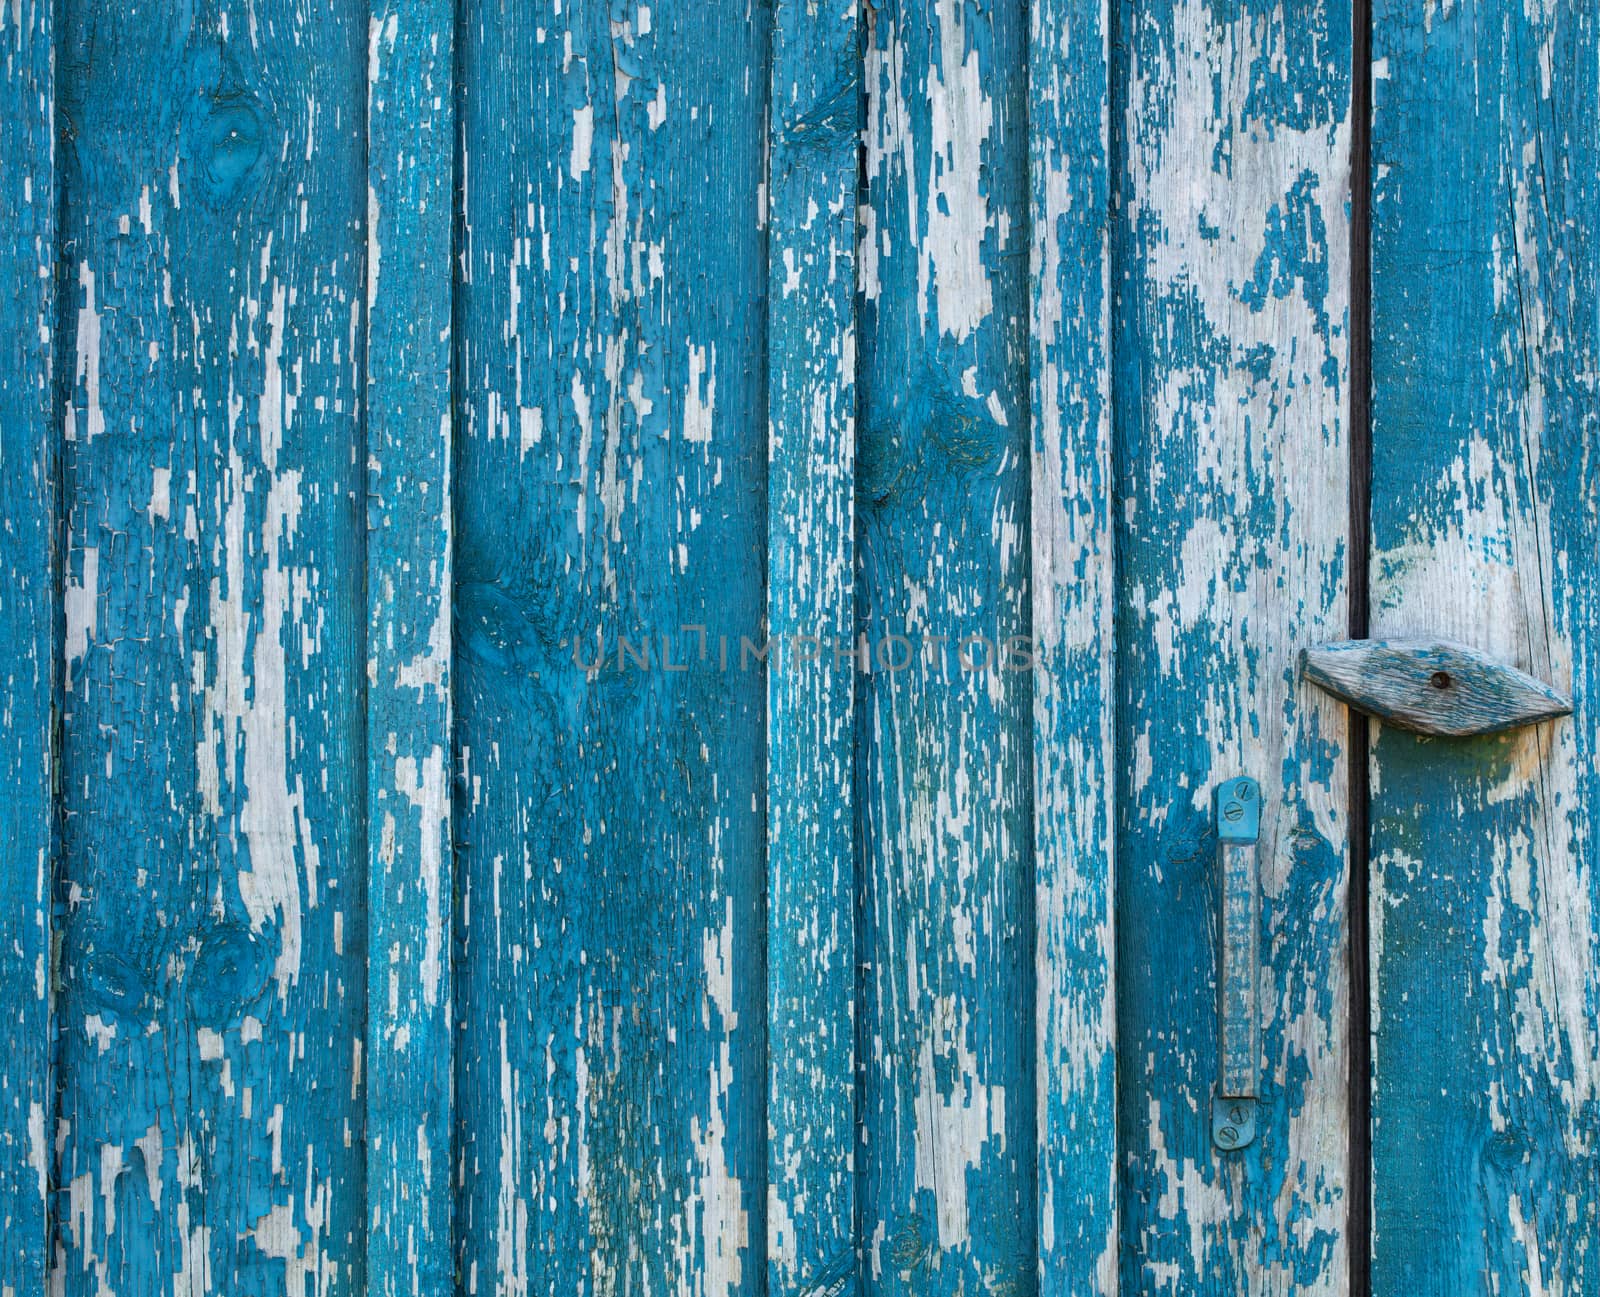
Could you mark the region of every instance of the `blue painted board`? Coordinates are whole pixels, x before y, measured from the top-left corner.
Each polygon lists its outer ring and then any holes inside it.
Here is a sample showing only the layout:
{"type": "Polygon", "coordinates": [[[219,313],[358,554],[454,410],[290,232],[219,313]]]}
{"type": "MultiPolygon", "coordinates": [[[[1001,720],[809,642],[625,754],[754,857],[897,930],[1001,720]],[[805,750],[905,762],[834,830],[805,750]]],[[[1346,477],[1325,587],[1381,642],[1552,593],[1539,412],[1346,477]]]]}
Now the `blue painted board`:
{"type": "Polygon", "coordinates": [[[272,12],[226,0],[183,7],[73,0],[60,8],[61,244],[64,679],[60,713],[60,1026],[53,1290],[64,1294],[217,1291],[235,1296],[364,1292],[361,1054],[366,962],[362,718],[364,664],[362,396],[367,9],[341,3],[272,12]]]}
{"type": "Polygon", "coordinates": [[[1429,741],[1384,726],[1372,751],[1373,1292],[1380,1295],[1590,1293],[1600,1284],[1600,869],[1596,860],[1600,614],[1595,501],[1600,492],[1600,424],[1593,387],[1600,356],[1600,156],[1597,16],[1590,5],[1492,1],[1418,8],[1382,0],[1375,5],[1373,171],[1373,634],[1396,638],[1436,637],[1468,644],[1572,694],[1573,716],[1502,736],[1429,741]]]}
{"type": "Polygon", "coordinates": [[[456,307],[460,420],[456,444],[455,731],[457,751],[457,1224],[460,1283],[483,1294],[691,1293],[711,1297],[760,1292],[765,1276],[766,1068],[762,909],[765,880],[765,675],[740,641],[763,643],[767,438],[763,336],[768,265],[762,206],[769,79],[767,10],[740,5],[512,6],[468,0],[461,11],[457,45],[463,198],[456,307]]]}
{"type": "Polygon", "coordinates": [[[869,641],[873,670],[858,681],[856,799],[863,920],[861,1226],[865,1291],[875,1294],[1029,1293],[1037,1283],[1032,679],[1013,642],[1030,634],[1029,240],[1028,29],[1024,5],[897,0],[867,9],[865,183],[860,250],[860,441],[857,465],[858,625],[869,641]]]}
{"type": "Polygon", "coordinates": [[[1306,5],[1169,0],[1118,6],[1112,93],[1114,175],[1115,464],[1117,587],[1117,1001],[1122,1292],[1148,1294],[1344,1294],[1348,1289],[1347,1189],[1346,720],[1342,708],[1296,678],[1301,647],[1341,636],[1347,624],[1350,7],[1338,0],[1306,5]],[[1217,783],[1244,774],[1261,785],[1261,1067],[1258,1136],[1243,1152],[1220,1153],[1212,1144],[1211,1099],[1218,1072],[1218,872],[1211,799],[1217,783]]]}
{"type": "Polygon", "coordinates": [[[1045,0],[1029,9],[1030,375],[1032,622],[1037,662],[1033,674],[1033,854],[1036,958],[1035,1047],[1038,1289],[1042,1297],[1113,1296],[1118,1288],[1118,1164],[1116,1147],[1114,863],[1117,753],[1114,734],[1115,671],[1110,289],[1109,13],[1104,6],[1045,0]]]}
{"type": "Polygon", "coordinates": [[[279,12],[217,0],[188,9],[73,1],[0,6],[0,251],[14,292],[0,317],[0,641],[8,650],[0,950],[0,1218],[0,1296],[41,1290],[53,1230],[57,1291],[265,1293],[1343,1293],[1349,1278],[1348,1196],[1345,710],[1297,678],[1300,649],[1345,635],[1350,561],[1372,561],[1376,631],[1467,641],[1574,694],[1575,716],[1519,735],[1437,744],[1383,729],[1373,752],[1375,1293],[1584,1292],[1596,1287],[1600,891],[1593,866],[1594,412],[1597,19],[1570,6],[1377,3],[1373,553],[1348,554],[1349,4],[1119,3],[533,7],[413,0],[279,12]],[[1262,784],[1260,1136],[1225,1158],[1211,1144],[1219,969],[1212,790],[1238,772],[1262,784]],[[837,649],[863,631],[866,669],[837,649]]]}
{"type": "Polygon", "coordinates": [[[788,653],[766,675],[766,787],[767,1292],[775,1297],[858,1293],[856,1194],[857,1044],[857,942],[853,796],[855,563],[856,243],[858,160],[861,128],[860,35],[855,0],[816,5],[784,0],[772,10],[767,315],[767,627],[788,653]]]}
{"type": "Polygon", "coordinates": [[[453,6],[440,0],[386,0],[372,11],[368,29],[365,391],[366,487],[366,849],[369,874],[365,1047],[366,1290],[375,1297],[419,1297],[450,1291],[454,1278],[451,1165],[453,1074],[452,976],[453,848],[451,831],[452,501],[452,264],[454,143],[453,6]]]}
{"type": "Polygon", "coordinates": [[[57,239],[55,124],[54,4],[28,0],[0,10],[0,284],[6,285],[0,304],[0,572],[0,724],[5,740],[0,749],[0,994],[0,1168],[0,1297],[23,1297],[44,1291],[48,1265],[49,1131],[53,1123],[51,959],[52,921],[51,863],[55,830],[53,724],[57,652],[58,503],[54,438],[57,239]]]}

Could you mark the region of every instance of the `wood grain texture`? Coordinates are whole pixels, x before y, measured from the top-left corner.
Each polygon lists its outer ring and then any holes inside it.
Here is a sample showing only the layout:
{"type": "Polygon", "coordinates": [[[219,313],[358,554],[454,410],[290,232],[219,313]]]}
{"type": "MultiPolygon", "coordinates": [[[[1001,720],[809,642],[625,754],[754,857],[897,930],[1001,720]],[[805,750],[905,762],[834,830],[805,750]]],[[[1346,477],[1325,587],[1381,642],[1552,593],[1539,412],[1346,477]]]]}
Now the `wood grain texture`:
{"type": "Polygon", "coordinates": [[[63,418],[66,527],[64,673],[60,1117],[54,1133],[58,1216],[52,1290],[59,1293],[338,1294],[364,1291],[360,1046],[365,1003],[361,678],[363,657],[361,400],[366,10],[341,3],[269,14],[246,4],[167,5],[71,0],[60,32],[64,361],[72,366],[63,418]]]}
{"type": "Polygon", "coordinates": [[[1442,744],[1384,728],[1373,746],[1372,769],[1375,1294],[1564,1294],[1600,1290],[1600,1029],[1600,872],[1595,865],[1600,747],[1600,611],[1595,502],[1600,496],[1600,418],[1597,413],[1600,192],[1600,28],[1593,6],[1494,0],[1422,8],[1381,0],[1375,5],[1373,307],[1373,634],[1394,637],[1434,633],[1475,646],[1575,696],[1573,718],[1499,737],[1442,744]]]}
{"type": "Polygon", "coordinates": [[[1118,624],[1118,1026],[1123,1292],[1175,1294],[1343,1294],[1347,1289],[1346,1191],[1345,718],[1341,707],[1296,681],[1299,648],[1340,634],[1346,625],[1349,8],[1339,0],[1301,5],[1174,0],[1119,7],[1112,118],[1122,165],[1115,181],[1118,624]],[[1217,885],[1211,799],[1217,782],[1244,773],[1261,783],[1262,1071],[1258,1138],[1243,1152],[1220,1156],[1211,1144],[1210,1099],[1217,1072],[1217,885]]]}
{"type": "Polygon", "coordinates": [[[760,1292],[766,1270],[763,938],[765,737],[762,663],[741,656],[741,638],[762,641],[767,436],[763,334],[768,267],[761,217],[769,79],[767,10],[738,4],[540,8],[467,0],[458,30],[464,207],[458,311],[457,624],[458,867],[457,1060],[459,1276],[469,1291],[508,1295],[644,1293],[718,1297],[760,1292]]]}
{"type": "Polygon", "coordinates": [[[451,1176],[453,847],[451,834],[452,534],[451,433],[453,160],[454,154],[453,5],[442,0],[383,0],[370,12],[367,49],[366,466],[366,844],[369,869],[365,1145],[367,1291],[375,1297],[422,1297],[451,1290],[454,1277],[451,1176]]]}
{"type": "Polygon", "coordinates": [[[1036,949],[1035,1030],[1038,1292],[1044,1297],[1116,1294],[1118,1260],[1113,896],[1116,776],[1114,657],[1115,566],[1113,549],[1110,369],[1109,142],[1109,6],[1044,0],[1030,8],[1029,65],[1030,249],[1031,614],[1037,660],[1033,676],[1033,810],[1036,949]]]}
{"type": "Polygon", "coordinates": [[[1510,730],[1571,713],[1571,700],[1538,680],[1468,646],[1430,640],[1410,641],[1357,640],[1324,645],[1301,651],[1302,677],[1352,706],[1397,728],[1432,736],[1465,737],[1510,730]]]}
{"type": "Polygon", "coordinates": [[[779,642],[796,648],[767,675],[767,1292],[774,1297],[857,1293],[856,1200],[856,1017],[857,943],[853,792],[854,750],[853,697],[856,345],[855,321],[858,154],[861,133],[860,42],[856,0],[818,4],[781,0],[772,12],[767,309],[768,437],[768,629],[779,642]]]}
{"type": "Polygon", "coordinates": [[[1022,3],[979,6],[960,0],[893,0],[867,10],[865,197],[862,211],[858,613],[873,652],[873,671],[858,683],[858,812],[864,919],[862,1241],[867,1292],[935,1295],[1031,1293],[1037,1280],[1036,1207],[1031,672],[1007,651],[1030,627],[1028,285],[1027,19],[1022,3]]]}
{"type": "Polygon", "coordinates": [[[51,959],[53,846],[55,825],[53,727],[59,616],[55,416],[56,200],[54,5],[39,0],[0,7],[0,286],[0,461],[0,654],[0,721],[5,739],[0,751],[0,1020],[0,1232],[0,1297],[27,1297],[45,1291],[48,1259],[48,1133],[53,1120],[51,959]]]}

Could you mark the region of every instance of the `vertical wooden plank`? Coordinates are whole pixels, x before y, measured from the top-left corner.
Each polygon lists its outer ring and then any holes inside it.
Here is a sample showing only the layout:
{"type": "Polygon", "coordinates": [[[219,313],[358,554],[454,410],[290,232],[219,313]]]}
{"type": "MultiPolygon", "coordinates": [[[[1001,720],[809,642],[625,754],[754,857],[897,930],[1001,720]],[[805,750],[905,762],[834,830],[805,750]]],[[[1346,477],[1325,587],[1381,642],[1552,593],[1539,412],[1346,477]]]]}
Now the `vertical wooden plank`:
{"type": "Polygon", "coordinates": [[[1374,1294],[1588,1293],[1600,1289],[1600,873],[1594,860],[1600,792],[1600,612],[1596,501],[1600,496],[1600,416],[1597,411],[1600,184],[1600,23],[1591,5],[1494,0],[1416,7],[1379,0],[1374,12],[1373,448],[1373,633],[1428,632],[1477,646],[1574,694],[1573,718],[1495,738],[1433,742],[1384,728],[1372,754],[1373,1166],[1374,1294]]]}
{"type": "Polygon", "coordinates": [[[75,357],[64,418],[65,642],[62,766],[61,1116],[54,1134],[60,1189],[54,1292],[336,1294],[363,1292],[361,1047],[365,969],[361,682],[363,665],[361,397],[366,9],[341,2],[292,11],[217,0],[189,6],[71,0],[63,7],[62,70],[66,354],[75,357]]]}
{"type": "Polygon", "coordinates": [[[5,664],[0,692],[0,721],[6,736],[0,759],[0,965],[0,1169],[0,1297],[25,1297],[45,1290],[48,1249],[48,1130],[54,1106],[51,1085],[51,930],[53,833],[55,824],[53,726],[57,618],[54,363],[57,202],[55,134],[54,5],[45,0],[0,7],[0,283],[7,286],[0,300],[0,571],[0,648],[5,664]]]}
{"type": "Polygon", "coordinates": [[[763,642],[766,448],[764,329],[767,270],[762,203],[769,76],[767,10],[742,4],[546,7],[467,0],[459,33],[464,192],[457,495],[457,738],[463,780],[459,803],[458,1112],[460,1275],[470,1292],[511,1294],[669,1293],[708,1297],[759,1292],[764,1280],[765,1053],[761,910],[764,883],[765,687],[760,660],[741,653],[741,639],[763,642]]]}
{"type": "Polygon", "coordinates": [[[366,333],[367,608],[366,823],[369,886],[365,1112],[368,1292],[383,1297],[445,1293],[453,1287],[451,1158],[453,853],[450,830],[451,726],[451,437],[454,7],[448,0],[381,0],[368,17],[366,333]]]}
{"type": "Polygon", "coordinates": [[[1034,873],[1037,944],[1036,1035],[1039,1290],[1042,1297],[1116,1294],[1118,1256],[1113,895],[1116,779],[1109,286],[1109,5],[1043,0],[1031,8],[1029,63],[1032,488],[1032,621],[1037,661],[1033,678],[1034,873]]]}
{"type": "Polygon", "coordinates": [[[779,0],[772,15],[767,309],[768,433],[768,629],[790,652],[767,676],[767,1292],[775,1297],[856,1292],[856,1016],[857,942],[853,799],[854,539],[856,218],[861,123],[860,52],[856,0],[779,0]]]}
{"type": "Polygon", "coordinates": [[[1295,678],[1302,645],[1343,634],[1347,615],[1347,336],[1350,10],[1343,0],[1288,6],[1269,0],[1120,5],[1113,113],[1120,159],[1116,183],[1118,596],[1119,808],[1117,889],[1120,1134],[1123,1161],[1122,1280],[1124,1292],[1344,1294],[1347,1286],[1346,721],[1341,709],[1295,678]],[[1211,1145],[1210,1103],[1218,1072],[1218,882],[1211,800],[1216,784],[1237,774],[1256,777],[1264,794],[1260,841],[1262,1069],[1259,1137],[1242,1152],[1223,1154],[1211,1145]]]}
{"type": "Polygon", "coordinates": [[[1031,1290],[1037,1276],[1032,836],[1029,521],[1027,22],[1022,3],[982,6],[962,0],[898,0],[867,8],[865,202],[861,213],[861,439],[858,466],[859,613],[874,667],[859,683],[858,788],[865,958],[862,1228],[867,1291],[927,1295],[1031,1290]]]}

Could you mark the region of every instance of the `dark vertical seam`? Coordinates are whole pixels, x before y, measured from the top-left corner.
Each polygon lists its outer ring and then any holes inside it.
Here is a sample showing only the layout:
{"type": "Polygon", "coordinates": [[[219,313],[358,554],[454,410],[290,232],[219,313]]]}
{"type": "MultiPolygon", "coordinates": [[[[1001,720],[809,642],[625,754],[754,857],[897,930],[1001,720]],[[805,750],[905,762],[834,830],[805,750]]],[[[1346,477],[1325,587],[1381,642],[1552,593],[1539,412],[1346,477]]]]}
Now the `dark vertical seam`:
{"type": "Polygon", "coordinates": [[[1124,1074],[1120,1056],[1121,1039],[1118,983],[1122,966],[1119,948],[1120,916],[1116,902],[1121,861],[1118,839],[1122,741],[1118,725],[1121,661],[1118,609],[1121,591],[1121,546],[1116,535],[1122,511],[1117,468],[1117,337],[1118,249],[1115,196],[1122,156],[1116,109],[1116,58],[1120,28],[1120,11],[1116,0],[1108,0],[1104,7],[1102,128],[1103,202],[1100,248],[1102,266],[1100,362],[1104,370],[1102,427],[1108,442],[1104,454],[1106,511],[1104,534],[1111,581],[1107,626],[1103,632],[1109,641],[1109,679],[1102,686],[1103,730],[1107,745],[1103,767],[1106,783],[1101,802],[1107,817],[1104,840],[1108,852],[1104,902],[1110,933],[1104,953],[1109,961],[1111,1105],[1109,1134],[1112,1160],[1111,1243],[1114,1291],[1121,1292],[1123,1232],[1126,1218],[1122,1192],[1121,1092],[1124,1074]]]}
{"type": "Polygon", "coordinates": [[[851,715],[850,772],[853,877],[852,881],[854,962],[853,1135],[853,1235],[856,1255],[854,1292],[865,1292],[867,1153],[866,1135],[867,1084],[866,1072],[868,963],[866,915],[865,808],[863,771],[861,767],[862,703],[861,675],[865,668],[854,651],[862,638],[862,564],[864,530],[859,489],[859,461],[865,431],[861,357],[864,286],[861,279],[862,210],[868,200],[868,128],[869,96],[866,73],[867,45],[872,36],[869,18],[874,0],[861,0],[856,6],[856,121],[858,125],[856,195],[854,217],[852,326],[856,340],[854,372],[851,377],[856,442],[852,461],[856,479],[851,485],[852,641],[850,711],[851,715]]]}
{"type": "Polygon", "coordinates": [[[1118,397],[1123,323],[1119,316],[1123,277],[1120,273],[1126,251],[1120,213],[1125,180],[1127,106],[1120,76],[1126,61],[1122,53],[1126,21],[1121,0],[1108,0],[1106,6],[1104,251],[1105,285],[1103,359],[1106,369],[1106,425],[1110,441],[1106,458],[1108,507],[1106,534],[1110,552],[1112,590],[1108,632],[1111,636],[1110,747],[1107,764],[1111,866],[1107,898],[1111,927],[1113,1030],[1112,1144],[1114,1157],[1115,1289],[1130,1287],[1127,1271],[1138,1262],[1128,1236],[1127,1163],[1124,1153],[1124,1075],[1137,1075],[1137,1068],[1123,1069],[1121,971],[1129,962],[1124,958],[1121,896],[1123,867],[1122,814],[1128,781],[1119,757],[1124,745],[1125,708],[1122,693],[1122,593],[1125,587],[1122,426],[1124,421],[1118,397]]]}
{"type": "Polygon", "coordinates": [[[465,925],[461,924],[463,883],[461,828],[465,801],[459,745],[461,692],[457,672],[459,634],[454,613],[461,568],[458,511],[464,444],[465,339],[463,294],[465,277],[466,222],[465,165],[466,99],[464,69],[467,27],[464,0],[454,0],[450,14],[453,23],[450,78],[452,106],[451,230],[448,263],[450,302],[449,408],[451,441],[447,449],[449,478],[450,574],[445,596],[450,606],[451,646],[451,687],[448,700],[447,739],[450,796],[449,839],[451,895],[449,900],[450,1016],[446,1036],[451,1052],[447,1187],[451,1200],[449,1218],[453,1294],[462,1292],[467,1216],[462,1200],[465,1182],[460,1166],[464,1155],[464,1118],[461,1101],[466,1016],[461,998],[465,979],[458,975],[466,937],[465,925]]]}
{"type": "MultiPolygon", "coordinates": [[[[1034,667],[1027,672],[1023,725],[1026,740],[1019,746],[1027,768],[1021,787],[1026,798],[1024,878],[1019,904],[1023,1012],[1018,1015],[1026,1033],[1024,1050],[1031,1121],[1023,1158],[1027,1235],[1027,1254],[1037,1287],[1043,1275],[1039,1244],[1043,1224],[1040,1198],[1042,1121],[1040,1097],[1039,962],[1039,911],[1038,668],[1036,655],[1034,667]]],[[[1037,367],[1033,257],[1036,190],[1033,105],[1034,7],[1041,0],[1023,0],[1021,80],[1022,122],[1022,202],[1019,220],[1025,253],[1022,293],[1022,389],[1019,404],[1022,535],[1029,539],[1023,552],[1027,563],[1021,608],[1031,655],[1038,644],[1034,615],[1038,575],[1033,565],[1035,412],[1037,367]]]]}
{"type": "Polygon", "coordinates": [[[69,300],[72,258],[67,237],[67,167],[74,127],[61,106],[61,41],[67,26],[69,0],[56,0],[51,17],[50,86],[51,183],[55,187],[50,309],[55,322],[50,344],[50,373],[46,387],[50,404],[45,419],[45,468],[51,610],[50,683],[50,723],[47,740],[50,765],[50,836],[48,843],[50,874],[46,891],[46,958],[49,962],[45,1012],[50,1036],[46,1042],[46,1102],[50,1103],[50,1122],[45,1128],[50,1174],[45,1186],[45,1254],[40,1261],[46,1280],[50,1279],[61,1220],[62,1179],[61,1146],[57,1139],[67,1095],[61,1068],[61,968],[67,917],[66,877],[67,801],[61,766],[66,739],[67,677],[67,543],[70,535],[67,498],[66,407],[75,372],[63,357],[77,350],[77,312],[69,300]]]}
{"type": "Polygon", "coordinates": [[[64,415],[73,370],[63,361],[69,339],[76,350],[76,315],[65,292],[71,281],[67,238],[68,191],[66,162],[72,125],[61,105],[62,38],[67,28],[68,0],[55,0],[52,11],[49,73],[54,224],[51,254],[53,335],[48,352],[50,368],[46,386],[50,404],[45,418],[46,498],[52,629],[49,669],[51,704],[48,727],[49,797],[47,920],[47,1054],[46,1100],[51,1107],[45,1135],[48,1147],[42,1272],[48,1283],[54,1262],[61,1214],[57,1207],[63,1192],[60,1145],[54,1135],[60,1128],[64,1104],[59,1013],[66,906],[65,887],[65,802],[62,769],[67,662],[64,600],[69,531],[64,415]]]}
{"type": "MultiPolygon", "coordinates": [[[[754,720],[759,733],[756,746],[762,755],[759,787],[762,828],[754,879],[757,896],[758,931],[754,934],[755,959],[759,965],[760,1010],[756,1017],[761,1029],[757,1096],[761,1117],[756,1126],[756,1164],[760,1169],[762,1189],[753,1213],[758,1221],[752,1248],[757,1270],[756,1292],[766,1295],[769,1285],[769,1228],[772,1067],[770,1005],[770,881],[771,819],[770,666],[764,656],[760,663],[760,684],[754,720]]],[[[766,209],[759,223],[760,243],[761,305],[758,378],[760,384],[761,444],[754,467],[762,475],[758,496],[761,506],[760,543],[761,641],[770,644],[771,538],[771,352],[770,345],[772,229],[774,217],[774,83],[778,21],[776,0],[770,0],[758,10],[765,14],[766,28],[760,84],[764,89],[760,201],[766,209]]]]}
{"type": "MultiPolygon", "coordinates": [[[[1373,27],[1372,0],[1352,0],[1350,315],[1349,506],[1349,637],[1364,638],[1370,634],[1370,573],[1372,466],[1371,135],[1373,102],[1371,72],[1373,27]]],[[[1349,963],[1348,1184],[1348,1236],[1351,1297],[1371,1297],[1371,1051],[1370,888],[1370,739],[1367,718],[1350,709],[1348,788],[1349,815],[1348,954],[1349,963]]]]}
{"type": "Polygon", "coordinates": [[[452,1293],[459,1291],[458,1248],[461,1215],[456,1195],[460,1118],[458,1072],[460,1051],[456,1031],[457,967],[459,871],[456,849],[458,817],[454,791],[455,783],[458,684],[455,625],[458,464],[457,447],[461,442],[458,308],[459,221],[463,214],[461,149],[463,140],[460,66],[462,46],[461,0],[453,0],[449,13],[451,37],[447,72],[451,99],[451,165],[450,180],[451,227],[444,271],[449,299],[449,346],[445,376],[450,439],[442,457],[446,481],[442,504],[448,529],[449,567],[442,595],[446,603],[450,633],[444,743],[446,766],[447,843],[450,886],[442,957],[450,962],[445,1045],[448,1050],[446,1158],[445,1187],[447,1210],[443,1241],[451,1257],[452,1293]]]}
{"type": "MultiPolygon", "coordinates": [[[[362,336],[357,364],[356,433],[359,450],[356,478],[356,525],[359,554],[357,574],[360,624],[356,670],[359,704],[356,717],[356,812],[353,830],[355,859],[360,861],[363,958],[360,962],[361,1043],[367,1052],[361,1069],[360,1164],[362,1214],[359,1288],[365,1292],[371,1284],[372,1231],[369,1111],[372,1103],[370,982],[372,975],[372,922],[375,887],[370,853],[370,791],[369,747],[371,694],[368,667],[371,657],[370,559],[372,450],[370,432],[370,356],[374,298],[371,288],[371,202],[362,207],[359,248],[362,336]]],[[[357,59],[363,113],[360,119],[363,194],[371,195],[371,126],[373,90],[370,56],[357,59]]],[[[367,32],[372,30],[373,4],[366,4],[367,32]]],[[[359,49],[364,56],[369,50],[364,43],[359,49]]]]}

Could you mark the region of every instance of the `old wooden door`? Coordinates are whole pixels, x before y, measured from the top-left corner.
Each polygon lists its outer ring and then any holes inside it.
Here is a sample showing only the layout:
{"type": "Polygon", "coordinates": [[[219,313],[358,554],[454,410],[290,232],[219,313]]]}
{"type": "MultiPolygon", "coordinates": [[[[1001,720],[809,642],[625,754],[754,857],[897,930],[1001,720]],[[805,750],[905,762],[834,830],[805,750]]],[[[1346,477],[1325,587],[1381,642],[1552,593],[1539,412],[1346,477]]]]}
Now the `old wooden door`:
{"type": "Polygon", "coordinates": [[[1600,783],[1595,776],[1600,675],[1600,28],[1580,0],[1060,0],[719,3],[463,0],[16,0],[0,7],[0,725],[0,1294],[654,1296],[1600,1293],[1600,783]],[[1433,739],[1367,721],[1301,676],[1305,648],[1373,636],[1459,640],[1572,696],[1572,715],[1495,736],[1433,739]],[[1260,789],[1251,1046],[1256,1134],[1242,1149],[1214,1139],[1223,913],[1215,790],[1244,775],[1260,789]]]}

